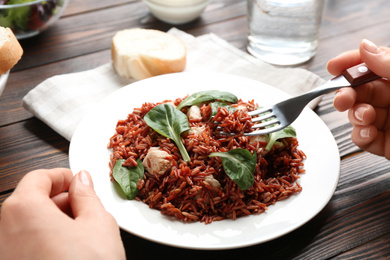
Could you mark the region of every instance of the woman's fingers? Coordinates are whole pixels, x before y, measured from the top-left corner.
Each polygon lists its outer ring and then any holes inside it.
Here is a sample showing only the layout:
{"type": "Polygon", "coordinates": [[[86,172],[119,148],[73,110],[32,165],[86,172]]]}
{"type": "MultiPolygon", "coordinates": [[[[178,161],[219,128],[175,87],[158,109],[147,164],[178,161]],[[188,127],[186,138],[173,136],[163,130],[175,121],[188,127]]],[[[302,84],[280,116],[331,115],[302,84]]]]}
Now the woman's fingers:
{"type": "Polygon", "coordinates": [[[72,171],[68,169],[62,168],[58,168],[50,170],[38,170],[30,172],[24,176],[20,182],[17,186],[14,192],[16,195],[20,195],[25,196],[25,194],[38,195],[42,195],[46,196],[50,198],[58,194],[68,190],[68,189],[73,177],[72,171]]]}
{"type": "Polygon", "coordinates": [[[343,88],[338,90],[334,98],[334,106],[338,111],[342,112],[347,110],[351,108],[355,104],[357,95],[356,91],[354,89],[347,87],[349,88],[343,88]]]}
{"type": "Polygon", "coordinates": [[[385,78],[390,79],[390,48],[383,47],[379,47],[371,41],[365,39],[361,42],[359,50],[360,51],[360,55],[362,59],[373,72],[380,76],[385,78]]]}
{"type": "Polygon", "coordinates": [[[372,106],[368,104],[358,104],[354,106],[353,107],[353,108],[348,111],[348,117],[351,123],[355,126],[367,126],[374,123],[376,118],[376,112],[373,106],[372,106]]]}
{"type": "Polygon", "coordinates": [[[345,69],[349,68],[361,63],[362,62],[361,57],[359,53],[359,50],[352,50],[343,53],[336,57],[330,60],[327,64],[327,69],[329,73],[335,76],[341,75],[345,69]]]}
{"type": "Polygon", "coordinates": [[[355,126],[352,131],[351,138],[354,143],[360,148],[366,151],[376,155],[383,156],[390,161],[390,131],[378,131],[376,127],[372,125],[367,126],[355,126]]]}
{"type": "Polygon", "coordinates": [[[59,209],[70,217],[74,217],[73,216],[72,210],[69,203],[68,192],[63,192],[51,198],[54,203],[56,204],[59,209]]]}
{"type": "Polygon", "coordinates": [[[92,219],[98,220],[100,216],[101,217],[105,218],[106,216],[110,216],[105,210],[100,200],[94,191],[92,179],[89,173],[85,171],[82,171],[75,175],[69,189],[69,202],[72,209],[73,215],[76,220],[78,219],[82,220],[83,219],[89,221],[92,219]]]}
{"type": "Polygon", "coordinates": [[[376,155],[383,156],[390,161],[390,131],[378,131],[375,126],[370,125],[368,126],[356,126],[352,131],[351,138],[356,145],[360,148],[366,151],[376,155]]]}
{"type": "Polygon", "coordinates": [[[378,155],[383,155],[383,139],[380,135],[378,138],[378,132],[377,130],[374,126],[370,125],[368,126],[355,126],[352,131],[351,136],[351,138],[356,145],[362,149],[378,155]]]}

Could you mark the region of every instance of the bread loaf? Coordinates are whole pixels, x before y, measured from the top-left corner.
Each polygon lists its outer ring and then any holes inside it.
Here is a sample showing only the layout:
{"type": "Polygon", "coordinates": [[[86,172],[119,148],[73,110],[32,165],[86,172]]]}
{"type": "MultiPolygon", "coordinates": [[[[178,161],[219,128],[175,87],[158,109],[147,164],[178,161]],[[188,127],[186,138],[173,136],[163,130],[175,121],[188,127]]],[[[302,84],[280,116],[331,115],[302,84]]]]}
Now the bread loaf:
{"type": "Polygon", "coordinates": [[[20,44],[13,33],[11,29],[2,27],[0,27],[0,74],[2,74],[6,72],[12,68],[20,59],[23,53],[23,50],[20,44]]]}
{"type": "Polygon", "coordinates": [[[125,78],[132,78],[139,80],[163,74],[180,72],[185,68],[186,62],[186,45],[178,38],[161,31],[149,29],[129,29],[117,32],[112,41],[112,46],[111,50],[113,65],[118,74],[125,78]]]}

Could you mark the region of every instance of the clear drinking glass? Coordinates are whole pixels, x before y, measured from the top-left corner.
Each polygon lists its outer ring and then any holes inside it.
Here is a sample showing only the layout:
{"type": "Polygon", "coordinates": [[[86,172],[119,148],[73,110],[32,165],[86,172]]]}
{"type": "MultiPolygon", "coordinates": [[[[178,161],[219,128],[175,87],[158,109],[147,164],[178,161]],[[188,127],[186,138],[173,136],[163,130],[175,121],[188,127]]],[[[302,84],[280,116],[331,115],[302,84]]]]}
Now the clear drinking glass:
{"type": "Polygon", "coordinates": [[[248,16],[248,44],[247,49],[252,55],[272,64],[279,65],[294,65],[302,63],[308,60],[314,56],[316,52],[318,44],[318,36],[323,12],[324,0],[247,0],[248,16]]]}

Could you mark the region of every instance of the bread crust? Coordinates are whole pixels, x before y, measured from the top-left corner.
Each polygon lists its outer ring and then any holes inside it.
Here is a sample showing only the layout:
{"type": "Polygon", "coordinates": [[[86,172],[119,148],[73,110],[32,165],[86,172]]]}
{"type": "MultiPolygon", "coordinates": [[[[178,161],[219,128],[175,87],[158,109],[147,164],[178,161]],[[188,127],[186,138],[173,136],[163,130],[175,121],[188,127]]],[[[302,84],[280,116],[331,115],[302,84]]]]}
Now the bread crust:
{"type": "Polygon", "coordinates": [[[9,28],[0,27],[0,74],[2,74],[6,72],[15,66],[16,64],[21,58],[23,54],[23,50],[19,42],[16,38],[11,29],[9,28]]]}
{"type": "Polygon", "coordinates": [[[118,74],[125,78],[132,78],[139,80],[163,74],[179,72],[183,71],[186,65],[186,46],[180,39],[161,31],[150,29],[130,29],[119,31],[113,38],[111,52],[113,65],[118,74]]]}

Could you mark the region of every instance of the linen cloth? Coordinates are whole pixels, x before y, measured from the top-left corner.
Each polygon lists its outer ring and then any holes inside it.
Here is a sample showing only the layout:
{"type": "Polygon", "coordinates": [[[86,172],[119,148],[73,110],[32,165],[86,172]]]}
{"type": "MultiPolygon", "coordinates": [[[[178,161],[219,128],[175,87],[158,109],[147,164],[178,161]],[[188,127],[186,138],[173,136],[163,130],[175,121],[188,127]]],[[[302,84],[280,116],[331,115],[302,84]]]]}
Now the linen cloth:
{"type": "MultiPolygon", "coordinates": [[[[25,95],[22,101],[23,107],[65,138],[70,141],[73,134],[80,120],[104,97],[124,86],[136,81],[132,79],[123,79],[116,73],[111,62],[93,69],[81,72],[58,75],[45,80],[25,95]]],[[[285,68],[275,67],[251,56],[230,44],[212,33],[196,37],[172,27],[169,33],[183,40],[187,48],[187,62],[185,72],[201,71],[225,73],[241,76],[260,81],[282,90],[293,96],[310,90],[324,82],[320,77],[306,70],[298,68],[285,68]]],[[[310,103],[312,109],[319,101],[310,103]]]]}

